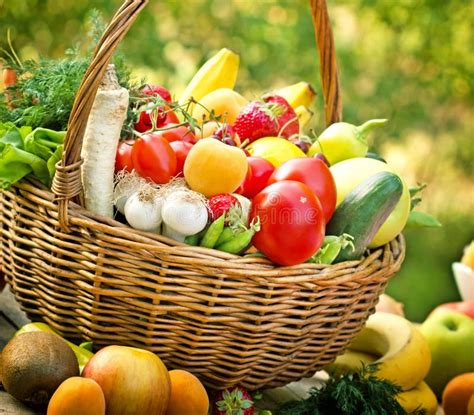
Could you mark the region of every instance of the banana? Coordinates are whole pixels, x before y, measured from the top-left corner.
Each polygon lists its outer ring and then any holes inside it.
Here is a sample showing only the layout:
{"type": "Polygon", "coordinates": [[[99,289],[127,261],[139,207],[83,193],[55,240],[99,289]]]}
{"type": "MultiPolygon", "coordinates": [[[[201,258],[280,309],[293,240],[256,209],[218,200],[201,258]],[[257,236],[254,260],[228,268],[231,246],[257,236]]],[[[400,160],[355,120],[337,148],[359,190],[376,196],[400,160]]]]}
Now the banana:
{"type": "Polygon", "coordinates": [[[428,372],[431,364],[431,356],[428,344],[418,329],[410,322],[402,317],[388,313],[378,312],[370,317],[362,330],[356,337],[349,347],[351,350],[338,357],[327,370],[331,372],[338,370],[342,371],[346,368],[356,369],[360,367],[360,355],[353,356],[354,351],[379,356],[374,362],[379,364],[378,369],[375,375],[380,378],[387,379],[400,386],[404,391],[412,389],[424,379],[428,372]]]}
{"type": "Polygon", "coordinates": [[[297,83],[280,89],[275,91],[274,93],[281,96],[286,99],[291,106],[295,109],[302,105],[309,108],[313,103],[316,97],[316,93],[312,86],[306,82],[302,81],[297,83]]]}
{"type": "Polygon", "coordinates": [[[339,356],[334,363],[326,367],[325,370],[332,376],[339,376],[352,371],[358,371],[364,366],[371,364],[377,360],[377,356],[368,353],[355,351],[348,349],[344,354],[339,356]]]}
{"type": "Polygon", "coordinates": [[[425,382],[420,382],[419,384],[409,391],[403,392],[397,395],[397,400],[407,413],[415,412],[415,410],[424,410],[426,415],[435,415],[437,411],[438,405],[437,399],[434,393],[425,382]]]}
{"type": "Polygon", "coordinates": [[[179,100],[180,105],[185,104],[189,98],[193,97],[197,102],[209,93],[219,88],[228,88],[233,89],[237,78],[240,60],[239,55],[228,49],[224,48],[208,60],[203,65],[194,76],[186,87],[179,100]]]}
{"type": "Polygon", "coordinates": [[[295,112],[298,117],[300,128],[300,132],[301,134],[304,128],[307,124],[308,124],[311,119],[313,115],[313,112],[309,110],[306,106],[302,105],[301,105],[296,108],[295,107],[295,112]]]}

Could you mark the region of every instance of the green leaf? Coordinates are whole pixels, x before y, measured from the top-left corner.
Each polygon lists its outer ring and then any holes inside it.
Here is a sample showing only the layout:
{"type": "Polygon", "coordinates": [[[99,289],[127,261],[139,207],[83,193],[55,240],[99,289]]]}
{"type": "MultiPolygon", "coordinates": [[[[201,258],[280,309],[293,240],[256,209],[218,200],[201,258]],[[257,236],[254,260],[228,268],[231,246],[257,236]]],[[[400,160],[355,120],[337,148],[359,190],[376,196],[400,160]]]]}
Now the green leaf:
{"type": "Polygon", "coordinates": [[[60,145],[47,161],[47,166],[51,180],[53,179],[56,169],[56,165],[61,159],[63,151],[63,145],[60,145]]]}
{"type": "Polygon", "coordinates": [[[66,133],[67,132],[61,131],[60,132],[44,128],[37,128],[24,138],[24,149],[27,151],[40,157],[46,161],[51,158],[59,146],[63,144],[66,133]]]}
{"type": "Polygon", "coordinates": [[[91,341],[87,341],[89,342],[84,342],[79,345],[79,347],[80,347],[91,352],[93,352],[93,342],[91,341]]]}
{"type": "Polygon", "coordinates": [[[409,215],[407,223],[405,228],[420,228],[425,227],[438,228],[442,226],[442,225],[436,218],[429,214],[424,212],[415,211],[411,211],[409,215]]]}
{"type": "Polygon", "coordinates": [[[22,132],[26,131],[23,129],[18,129],[13,123],[9,122],[0,124],[0,149],[3,149],[5,144],[10,144],[18,148],[23,149],[23,139],[22,132]]]}
{"type": "Polygon", "coordinates": [[[6,144],[0,155],[0,188],[8,188],[15,183],[30,173],[32,173],[42,182],[49,187],[50,183],[50,176],[46,161],[35,155],[15,147],[11,144],[6,144]]]}

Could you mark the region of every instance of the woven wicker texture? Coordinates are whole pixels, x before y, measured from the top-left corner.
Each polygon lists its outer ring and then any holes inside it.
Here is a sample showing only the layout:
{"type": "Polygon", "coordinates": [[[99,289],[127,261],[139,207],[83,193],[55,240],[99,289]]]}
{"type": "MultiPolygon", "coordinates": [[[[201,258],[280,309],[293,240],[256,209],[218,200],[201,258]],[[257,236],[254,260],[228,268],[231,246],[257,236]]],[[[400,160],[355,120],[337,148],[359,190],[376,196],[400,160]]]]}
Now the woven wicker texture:
{"type": "MultiPolygon", "coordinates": [[[[363,259],[330,266],[309,264],[281,268],[262,258],[236,256],[219,251],[185,245],[160,236],[134,230],[118,222],[91,214],[69,199],[80,200],[76,172],[80,164],[80,146],[93,95],[113,51],[147,1],[129,0],[121,7],[97,47],[95,57],[79,91],[70,121],[66,149],[54,183],[54,193],[33,181],[23,181],[9,190],[0,192],[0,263],[17,299],[32,320],[43,320],[69,339],[93,341],[96,348],[113,343],[147,348],[157,353],[169,368],[181,368],[196,373],[207,385],[221,388],[239,383],[251,389],[279,386],[312,374],[329,363],[346,348],[371,313],[389,278],[399,269],[404,257],[404,242],[401,236],[384,247],[369,253],[363,259]]],[[[341,118],[341,105],[332,38],[325,2],[321,0],[310,0],[321,57],[321,69],[328,124],[341,118]]]]}

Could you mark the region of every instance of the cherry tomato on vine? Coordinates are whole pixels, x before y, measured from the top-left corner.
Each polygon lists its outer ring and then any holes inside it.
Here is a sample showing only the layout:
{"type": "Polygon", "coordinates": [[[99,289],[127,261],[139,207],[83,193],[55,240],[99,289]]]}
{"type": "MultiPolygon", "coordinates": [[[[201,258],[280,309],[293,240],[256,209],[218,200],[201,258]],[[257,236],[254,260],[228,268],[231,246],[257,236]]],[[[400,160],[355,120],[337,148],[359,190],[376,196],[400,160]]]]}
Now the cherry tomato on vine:
{"type": "Polygon", "coordinates": [[[247,157],[249,166],[246,178],[242,184],[236,192],[246,197],[251,199],[258,193],[265,188],[268,183],[268,181],[275,169],[273,165],[268,161],[260,157],[247,157]]]}
{"type": "MultiPolygon", "coordinates": [[[[193,144],[197,142],[195,135],[187,126],[183,125],[178,125],[178,126],[157,132],[159,134],[169,142],[178,141],[188,142],[193,144]]],[[[172,127],[172,124],[171,124],[166,127],[172,127]]]]}
{"type": "Polygon", "coordinates": [[[138,138],[132,148],[132,160],[133,166],[139,175],[156,183],[161,184],[168,183],[172,177],[176,175],[177,158],[175,153],[168,142],[157,134],[149,134],[138,138]]]}
{"type": "Polygon", "coordinates": [[[180,177],[184,177],[183,170],[184,164],[187,156],[189,152],[193,146],[191,143],[182,141],[173,141],[169,143],[176,155],[177,161],[176,176],[180,177]]]}
{"type": "Polygon", "coordinates": [[[323,242],[325,231],[325,223],[321,205],[318,198],[308,186],[300,182],[286,180],[269,185],[253,198],[250,214],[250,221],[260,218],[260,230],[254,236],[251,243],[272,261],[280,265],[287,266],[299,264],[305,261],[318,251],[323,242]]]}
{"type": "Polygon", "coordinates": [[[132,150],[135,140],[129,139],[120,142],[117,148],[116,158],[115,163],[115,171],[117,172],[123,170],[130,172],[133,170],[133,165],[131,156],[132,150]]]}

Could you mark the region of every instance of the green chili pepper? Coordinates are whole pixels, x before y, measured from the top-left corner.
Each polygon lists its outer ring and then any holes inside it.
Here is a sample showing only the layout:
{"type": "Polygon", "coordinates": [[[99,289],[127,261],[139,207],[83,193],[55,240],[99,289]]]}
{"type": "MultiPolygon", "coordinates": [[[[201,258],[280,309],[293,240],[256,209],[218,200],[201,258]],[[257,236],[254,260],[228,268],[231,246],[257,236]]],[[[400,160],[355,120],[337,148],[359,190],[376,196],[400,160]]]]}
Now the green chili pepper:
{"type": "Polygon", "coordinates": [[[188,244],[188,245],[197,246],[199,245],[199,243],[206,232],[208,228],[207,225],[204,229],[196,234],[192,235],[186,236],[184,242],[188,244]]]}
{"type": "Polygon", "coordinates": [[[234,229],[230,227],[225,227],[223,230],[216,243],[216,246],[218,246],[233,239],[237,234],[242,233],[243,229],[242,228],[234,229]]]}
{"type": "Polygon", "coordinates": [[[313,263],[324,264],[332,264],[335,260],[343,248],[353,245],[352,243],[353,237],[347,234],[342,234],[344,235],[338,236],[329,235],[325,237],[323,243],[321,247],[316,254],[311,257],[307,262],[313,263]]]}
{"type": "Polygon", "coordinates": [[[257,222],[251,224],[250,228],[236,235],[230,240],[219,245],[218,245],[216,249],[226,252],[234,254],[239,254],[245,250],[250,244],[253,237],[256,232],[260,230],[260,224],[257,219],[257,222]]]}
{"type": "Polygon", "coordinates": [[[200,246],[208,248],[213,248],[216,244],[219,237],[223,231],[225,222],[225,214],[223,214],[211,224],[205,233],[200,243],[200,246]]]}

